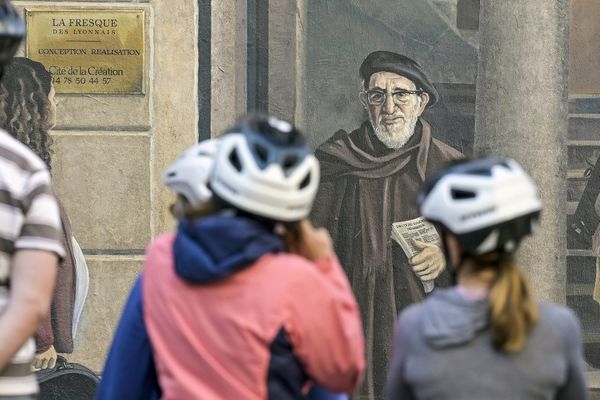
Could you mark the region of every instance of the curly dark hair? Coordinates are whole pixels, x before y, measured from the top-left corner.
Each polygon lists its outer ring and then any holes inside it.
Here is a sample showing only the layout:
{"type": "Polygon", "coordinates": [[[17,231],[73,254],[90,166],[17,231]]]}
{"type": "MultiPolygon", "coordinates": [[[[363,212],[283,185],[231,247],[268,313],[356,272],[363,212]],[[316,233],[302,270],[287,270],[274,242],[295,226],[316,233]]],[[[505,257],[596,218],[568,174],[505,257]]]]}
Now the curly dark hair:
{"type": "Polygon", "coordinates": [[[48,97],[52,87],[52,76],[41,63],[22,57],[15,57],[12,63],[6,67],[0,85],[0,128],[5,130],[32,149],[46,164],[50,167],[51,155],[50,147],[52,140],[46,129],[47,122],[54,117],[51,103],[48,97]]]}

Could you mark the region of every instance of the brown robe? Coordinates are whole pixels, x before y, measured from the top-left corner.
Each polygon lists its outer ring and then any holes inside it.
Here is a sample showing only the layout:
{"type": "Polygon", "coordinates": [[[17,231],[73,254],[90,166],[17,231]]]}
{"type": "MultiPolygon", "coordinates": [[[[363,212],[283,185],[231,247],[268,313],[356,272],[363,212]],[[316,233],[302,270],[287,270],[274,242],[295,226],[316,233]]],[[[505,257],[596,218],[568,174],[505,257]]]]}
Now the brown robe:
{"type": "Polygon", "coordinates": [[[52,344],[58,353],[73,353],[73,340],[72,329],[76,286],[75,263],[71,239],[73,235],[71,229],[70,222],[66,213],[60,204],[60,208],[63,230],[63,246],[66,252],[66,256],[59,264],[56,284],[53,296],[50,315],[45,320],[37,331],[35,336],[36,342],[36,353],[40,353],[48,350],[52,344]]]}
{"type": "MultiPolygon", "coordinates": [[[[424,297],[423,286],[412,270],[405,255],[397,244],[391,245],[391,223],[419,217],[416,205],[416,195],[421,185],[427,177],[451,160],[464,157],[460,152],[432,137],[429,124],[421,119],[415,129],[415,134],[403,148],[396,150],[386,148],[376,137],[369,121],[364,122],[360,128],[350,133],[339,131],[317,149],[316,154],[321,164],[322,177],[312,216],[315,223],[326,227],[332,235],[337,253],[347,273],[361,309],[367,347],[367,373],[358,399],[383,399],[385,381],[391,350],[395,318],[403,307],[424,297]]],[[[442,274],[436,281],[436,286],[447,286],[448,274],[442,274]]]]}

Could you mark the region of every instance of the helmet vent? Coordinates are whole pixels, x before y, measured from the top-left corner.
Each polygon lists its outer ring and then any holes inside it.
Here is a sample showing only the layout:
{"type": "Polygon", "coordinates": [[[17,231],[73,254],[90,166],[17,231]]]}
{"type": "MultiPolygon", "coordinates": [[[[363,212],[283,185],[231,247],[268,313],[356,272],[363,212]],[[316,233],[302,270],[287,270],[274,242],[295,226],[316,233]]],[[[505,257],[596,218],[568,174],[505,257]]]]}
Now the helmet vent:
{"type": "Polygon", "coordinates": [[[308,187],[311,181],[311,177],[312,173],[308,173],[304,179],[302,181],[299,186],[299,188],[300,190],[305,188],[308,187]]]}
{"type": "Polygon", "coordinates": [[[254,148],[256,155],[263,164],[266,164],[268,160],[268,150],[262,145],[258,143],[254,143],[254,148]]]}
{"type": "Polygon", "coordinates": [[[457,200],[461,200],[474,198],[476,197],[476,193],[472,191],[463,190],[457,189],[451,189],[451,195],[453,199],[457,200]]]}
{"type": "Polygon", "coordinates": [[[292,168],[298,163],[299,159],[297,155],[287,155],[284,159],[282,164],[283,170],[287,170],[292,168]]]}
{"type": "Polygon", "coordinates": [[[489,168],[482,168],[478,169],[474,169],[467,171],[470,173],[468,174],[476,175],[487,176],[491,176],[491,169],[489,168]]]}
{"type": "Polygon", "coordinates": [[[238,172],[242,172],[242,166],[236,149],[234,148],[230,154],[229,156],[229,160],[231,164],[238,172]]]}

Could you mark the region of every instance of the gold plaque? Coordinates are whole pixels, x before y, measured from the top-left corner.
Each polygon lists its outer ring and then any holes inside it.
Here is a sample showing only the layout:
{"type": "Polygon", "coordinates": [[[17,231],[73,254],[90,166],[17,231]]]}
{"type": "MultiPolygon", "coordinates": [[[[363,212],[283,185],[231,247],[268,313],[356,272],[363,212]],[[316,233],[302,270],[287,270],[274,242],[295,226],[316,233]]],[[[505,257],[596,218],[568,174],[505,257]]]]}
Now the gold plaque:
{"type": "Polygon", "coordinates": [[[37,9],[26,9],[27,36],[26,47],[27,57],[43,64],[51,73],[55,90],[59,93],[144,94],[145,20],[145,11],[129,9],[37,9]]]}

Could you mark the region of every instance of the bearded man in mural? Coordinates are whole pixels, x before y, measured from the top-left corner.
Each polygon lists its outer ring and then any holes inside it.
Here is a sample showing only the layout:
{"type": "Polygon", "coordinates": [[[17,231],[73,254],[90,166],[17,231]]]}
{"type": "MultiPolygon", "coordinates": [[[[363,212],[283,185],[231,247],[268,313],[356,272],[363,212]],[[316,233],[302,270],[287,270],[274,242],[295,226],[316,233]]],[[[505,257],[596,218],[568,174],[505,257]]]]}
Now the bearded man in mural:
{"type": "Polygon", "coordinates": [[[417,191],[426,178],[451,160],[463,157],[460,152],[432,137],[431,126],[420,117],[426,108],[434,105],[438,99],[438,93],[419,64],[406,56],[386,51],[377,51],[368,55],[358,70],[364,84],[359,96],[369,118],[357,129],[349,133],[341,130],[318,147],[316,154],[321,164],[322,179],[313,214],[314,221],[330,230],[338,254],[347,273],[361,309],[367,344],[367,375],[358,398],[383,399],[386,370],[390,356],[394,322],[397,315],[406,305],[419,301],[436,286],[447,286],[448,280],[443,253],[435,237],[437,232],[420,219],[415,200],[417,191]],[[403,248],[392,238],[393,224],[412,227],[414,231],[428,232],[428,240],[406,239],[403,248]]]}

